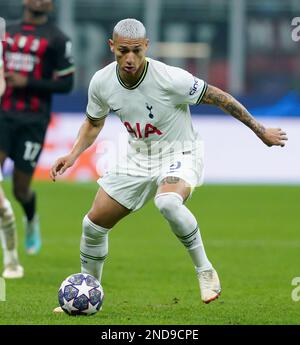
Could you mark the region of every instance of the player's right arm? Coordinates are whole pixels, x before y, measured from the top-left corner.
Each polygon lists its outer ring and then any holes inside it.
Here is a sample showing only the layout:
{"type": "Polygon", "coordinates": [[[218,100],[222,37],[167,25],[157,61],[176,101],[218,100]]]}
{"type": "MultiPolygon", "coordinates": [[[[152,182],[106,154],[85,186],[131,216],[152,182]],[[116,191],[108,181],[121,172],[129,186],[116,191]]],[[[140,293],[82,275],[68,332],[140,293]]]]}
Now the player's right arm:
{"type": "Polygon", "coordinates": [[[109,106],[101,98],[100,92],[101,88],[100,82],[101,78],[98,71],[93,77],[90,83],[88,93],[88,101],[86,113],[87,117],[85,121],[80,128],[78,136],[74,145],[70,153],[67,155],[58,159],[53,166],[50,171],[50,176],[54,182],[55,181],[57,174],[61,175],[70,167],[74,164],[76,160],[82,152],[92,145],[100,132],[104,125],[105,119],[109,112],[109,106]]]}
{"type": "Polygon", "coordinates": [[[64,173],[68,168],[72,166],[80,155],[84,151],[93,144],[104,125],[105,119],[93,120],[87,117],[80,129],[76,140],[71,151],[68,155],[61,157],[55,162],[50,171],[50,176],[53,181],[55,181],[58,174],[60,175],[64,173]]]}

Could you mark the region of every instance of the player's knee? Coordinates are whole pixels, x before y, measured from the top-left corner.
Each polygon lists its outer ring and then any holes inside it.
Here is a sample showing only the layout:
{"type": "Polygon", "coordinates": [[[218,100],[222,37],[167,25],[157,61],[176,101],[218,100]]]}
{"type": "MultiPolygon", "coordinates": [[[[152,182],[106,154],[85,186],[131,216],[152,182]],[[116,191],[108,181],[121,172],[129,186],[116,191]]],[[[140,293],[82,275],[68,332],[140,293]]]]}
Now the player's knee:
{"type": "Polygon", "coordinates": [[[183,204],[183,200],[181,196],[179,194],[175,193],[163,193],[157,195],[154,200],[156,206],[163,215],[167,218],[175,212],[176,212],[179,207],[183,204]]]}
{"type": "Polygon", "coordinates": [[[87,216],[91,222],[92,222],[98,226],[108,229],[110,229],[114,227],[115,225],[122,217],[114,216],[109,213],[107,213],[104,211],[99,212],[99,210],[94,208],[93,208],[88,212],[87,216]]]}
{"type": "Polygon", "coordinates": [[[89,219],[87,215],[83,218],[83,228],[81,240],[80,247],[83,252],[87,252],[90,251],[95,252],[102,257],[106,257],[108,250],[108,234],[109,230],[96,225],[89,219]]]}
{"type": "Polygon", "coordinates": [[[102,238],[102,237],[107,235],[109,231],[109,229],[104,228],[92,222],[88,216],[87,214],[83,219],[82,227],[83,229],[83,235],[87,238],[93,239],[96,240],[102,238]]]}
{"type": "Polygon", "coordinates": [[[99,214],[98,214],[92,210],[85,216],[91,221],[91,222],[97,226],[103,227],[106,228],[110,228],[106,222],[101,219],[103,217],[99,217],[99,214]]]}
{"type": "Polygon", "coordinates": [[[2,220],[2,222],[7,221],[13,221],[15,220],[13,211],[10,201],[5,198],[4,197],[2,204],[0,204],[0,217],[2,220]]]}
{"type": "Polygon", "coordinates": [[[15,196],[16,200],[20,202],[20,203],[24,203],[28,202],[28,196],[29,194],[27,189],[15,187],[13,189],[14,198],[15,196]]]}

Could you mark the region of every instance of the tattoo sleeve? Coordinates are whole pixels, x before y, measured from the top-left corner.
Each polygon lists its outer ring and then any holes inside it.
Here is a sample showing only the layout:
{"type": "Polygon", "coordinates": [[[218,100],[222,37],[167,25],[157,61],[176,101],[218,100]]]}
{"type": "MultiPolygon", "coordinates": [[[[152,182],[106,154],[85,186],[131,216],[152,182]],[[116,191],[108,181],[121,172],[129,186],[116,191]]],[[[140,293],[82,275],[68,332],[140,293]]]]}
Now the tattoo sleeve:
{"type": "Polygon", "coordinates": [[[200,103],[218,106],[220,108],[225,112],[230,114],[237,119],[242,122],[252,130],[258,136],[262,136],[265,131],[265,127],[255,120],[243,105],[237,101],[234,97],[227,93],[214,86],[209,85],[200,103]]]}

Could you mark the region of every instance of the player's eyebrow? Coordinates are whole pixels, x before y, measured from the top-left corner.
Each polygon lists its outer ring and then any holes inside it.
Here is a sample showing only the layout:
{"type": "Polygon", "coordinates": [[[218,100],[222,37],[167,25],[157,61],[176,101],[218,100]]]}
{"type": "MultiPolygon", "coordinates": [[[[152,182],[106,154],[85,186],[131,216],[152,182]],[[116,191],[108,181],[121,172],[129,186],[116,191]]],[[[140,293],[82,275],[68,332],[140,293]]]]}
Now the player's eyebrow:
{"type": "MultiPolygon", "coordinates": [[[[120,44],[119,49],[127,49],[131,47],[131,46],[125,45],[121,45],[120,44]]],[[[132,46],[132,48],[135,49],[142,47],[142,45],[140,44],[138,45],[132,46]]]]}

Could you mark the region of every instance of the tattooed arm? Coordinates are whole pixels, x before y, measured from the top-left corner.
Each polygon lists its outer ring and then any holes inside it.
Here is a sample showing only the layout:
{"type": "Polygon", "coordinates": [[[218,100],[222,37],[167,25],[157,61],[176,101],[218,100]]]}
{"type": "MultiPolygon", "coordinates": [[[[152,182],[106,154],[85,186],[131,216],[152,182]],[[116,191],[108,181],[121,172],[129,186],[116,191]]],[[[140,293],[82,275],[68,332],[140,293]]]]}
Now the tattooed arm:
{"type": "Polygon", "coordinates": [[[266,128],[255,119],[251,115],[243,105],[239,103],[236,99],[229,94],[221,90],[214,86],[209,85],[200,103],[213,105],[217,106],[237,119],[242,122],[247,126],[268,146],[284,146],[287,139],[286,133],[279,128],[266,128]]]}

